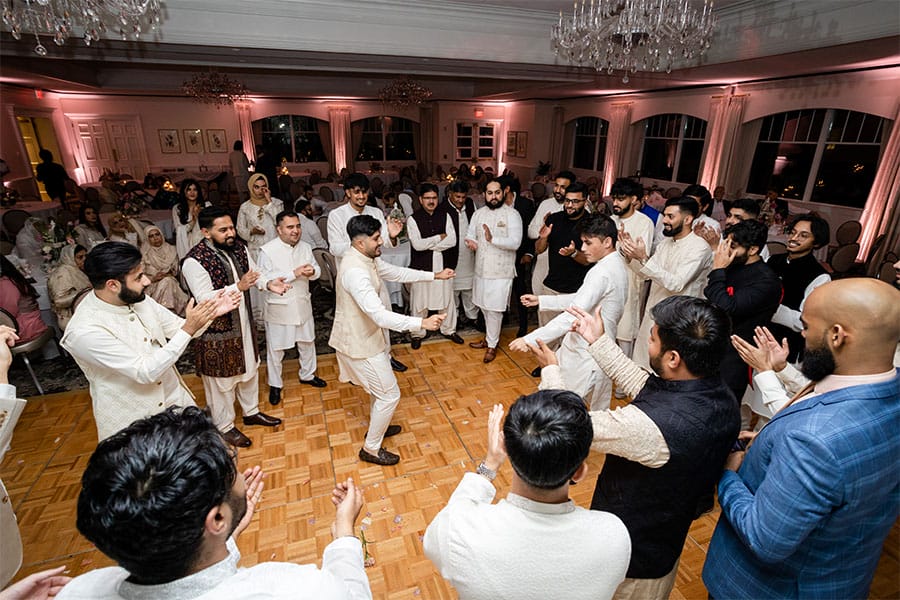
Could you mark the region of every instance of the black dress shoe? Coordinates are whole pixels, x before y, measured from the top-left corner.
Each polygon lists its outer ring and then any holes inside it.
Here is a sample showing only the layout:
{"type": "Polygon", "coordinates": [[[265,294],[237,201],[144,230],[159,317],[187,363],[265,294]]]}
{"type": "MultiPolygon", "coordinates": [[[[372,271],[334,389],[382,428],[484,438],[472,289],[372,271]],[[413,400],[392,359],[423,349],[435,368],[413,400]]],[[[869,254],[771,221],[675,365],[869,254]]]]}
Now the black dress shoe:
{"type": "Polygon", "coordinates": [[[395,358],[391,357],[390,360],[391,368],[395,371],[400,372],[404,372],[408,370],[407,366],[395,358]]]}
{"type": "Polygon", "coordinates": [[[232,429],[222,434],[221,434],[224,441],[233,446],[243,448],[250,447],[252,443],[250,439],[239,430],[236,428],[232,428],[232,429]]]}
{"type": "Polygon", "coordinates": [[[273,386],[269,386],[269,403],[274,406],[279,404],[281,400],[281,396],[282,388],[273,386]]]}
{"type": "Polygon", "coordinates": [[[542,372],[541,366],[537,367],[531,372],[531,376],[537,378],[541,376],[541,370],[542,372]]]}
{"type": "Polygon", "coordinates": [[[317,376],[314,376],[311,380],[306,380],[298,379],[301,384],[309,385],[313,387],[319,388],[323,388],[327,386],[327,382],[317,376]]]}
{"type": "Polygon", "coordinates": [[[360,460],[384,466],[388,466],[397,464],[401,458],[396,454],[392,453],[382,448],[380,448],[377,455],[373,455],[369,453],[364,449],[359,450],[359,456],[360,460]]]}
{"type": "Polygon", "coordinates": [[[458,334],[454,332],[454,333],[448,335],[444,334],[442,334],[445,338],[451,341],[456,344],[463,344],[464,342],[463,338],[461,338],[458,334]]]}
{"type": "Polygon", "coordinates": [[[253,415],[243,417],[243,423],[246,425],[258,425],[272,427],[282,424],[282,420],[265,414],[261,412],[259,412],[253,415]]]}
{"type": "Polygon", "coordinates": [[[421,348],[422,340],[421,338],[417,338],[415,337],[411,339],[411,348],[415,350],[417,350],[421,348]]]}
{"type": "MultiPolygon", "coordinates": [[[[383,436],[385,438],[391,437],[396,435],[400,433],[402,429],[400,425],[389,425],[383,436]]],[[[364,436],[367,437],[368,435],[368,430],[364,436]]]]}

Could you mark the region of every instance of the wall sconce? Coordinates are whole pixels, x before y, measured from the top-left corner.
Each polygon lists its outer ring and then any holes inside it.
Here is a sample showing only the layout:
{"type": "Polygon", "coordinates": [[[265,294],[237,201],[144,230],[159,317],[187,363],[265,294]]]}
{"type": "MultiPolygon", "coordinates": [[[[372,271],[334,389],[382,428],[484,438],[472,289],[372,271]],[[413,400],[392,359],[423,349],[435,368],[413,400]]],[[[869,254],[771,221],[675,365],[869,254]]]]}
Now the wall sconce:
{"type": "Polygon", "coordinates": [[[480,106],[476,106],[474,109],[474,117],[479,119],[484,117],[484,108],[480,106]]]}

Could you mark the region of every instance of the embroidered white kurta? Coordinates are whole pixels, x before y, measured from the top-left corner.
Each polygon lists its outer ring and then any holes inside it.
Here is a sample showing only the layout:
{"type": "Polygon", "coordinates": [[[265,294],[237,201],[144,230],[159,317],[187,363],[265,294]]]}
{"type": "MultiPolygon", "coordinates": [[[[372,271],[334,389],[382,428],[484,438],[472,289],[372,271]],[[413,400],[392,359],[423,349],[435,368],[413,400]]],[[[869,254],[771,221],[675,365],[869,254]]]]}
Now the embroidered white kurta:
{"type": "MultiPolygon", "coordinates": [[[[436,280],[411,284],[410,310],[411,314],[417,314],[424,310],[444,310],[449,307],[453,296],[453,280],[436,280]]],[[[432,272],[437,273],[444,269],[442,252],[456,245],[457,237],[453,228],[451,217],[447,216],[445,226],[446,236],[443,240],[439,235],[423,238],[413,217],[409,218],[406,223],[410,243],[413,249],[421,251],[431,250],[432,259],[432,272]]]]}
{"type": "Polygon", "coordinates": [[[192,338],[181,328],[185,321],[149,297],[133,305],[116,306],[101,300],[91,291],[85,297],[69,322],[61,344],[75,359],[88,380],[99,441],[105,439],[137,420],[160,412],[171,406],[194,405],[193,396],[174,366],[192,338]]]}
{"type": "Polygon", "coordinates": [[[284,242],[279,237],[260,247],[258,265],[262,278],[268,281],[281,277],[292,287],[282,295],[267,291],[261,293],[264,303],[263,312],[266,325],[266,339],[268,344],[273,344],[276,349],[291,349],[297,341],[312,343],[315,339],[315,329],[309,291],[309,281],[318,279],[321,273],[320,268],[313,256],[311,247],[300,239],[293,247],[284,242]],[[306,264],[312,265],[315,273],[310,277],[295,277],[294,269],[306,264]]]}
{"type": "Polygon", "coordinates": [[[514,208],[505,204],[495,210],[486,206],[476,211],[467,229],[466,238],[475,241],[478,245],[475,254],[475,269],[473,285],[473,303],[483,310],[501,312],[506,310],[515,273],[515,258],[523,233],[521,218],[514,208]],[[484,225],[488,226],[492,235],[492,241],[485,240],[484,225]]]}
{"type": "MultiPolygon", "coordinates": [[[[623,313],[618,325],[616,336],[619,340],[633,341],[638,334],[641,318],[640,309],[641,297],[643,293],[645,277],[634,269],[629,269],[628,294],[623,313]]],[[[633,240],[642,239],[646,248],[651,248],[655,227],[652,219],[635,210],[627,220],[615,215],[611,217],[619,230],[623,229],[630,235],[633,240]]],[[[625,259],[626,266],[631,261],[625,259]]]]}
{"type": "Polygon", "coordinates": [[[269,241],[277,237],[276,224],[275,218],[284,208],[283,202],[279,198],[272,197],[270,202],[263,206],[254,205],[249,199],[241,204],[238,213],[236,227],[237,233],[247,244],[250,256],[253,260],[257,259],[259,248],[269,241]],[[264,230],[265,234],[250,234],[255,226],[264,230]]]}

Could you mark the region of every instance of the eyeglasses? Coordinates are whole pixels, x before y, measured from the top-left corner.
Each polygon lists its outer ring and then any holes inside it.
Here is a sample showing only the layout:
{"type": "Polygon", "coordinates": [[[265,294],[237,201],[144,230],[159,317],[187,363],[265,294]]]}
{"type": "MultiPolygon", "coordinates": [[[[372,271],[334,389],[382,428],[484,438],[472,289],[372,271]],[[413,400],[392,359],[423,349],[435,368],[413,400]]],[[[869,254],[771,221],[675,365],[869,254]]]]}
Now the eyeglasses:
{"type": "Polygon", "coordinates": [[[570,199],[567,198],[564,200],[564,204],[568,204],[573,205],[581,204],[585,202],[585,199],[570,199]]]}

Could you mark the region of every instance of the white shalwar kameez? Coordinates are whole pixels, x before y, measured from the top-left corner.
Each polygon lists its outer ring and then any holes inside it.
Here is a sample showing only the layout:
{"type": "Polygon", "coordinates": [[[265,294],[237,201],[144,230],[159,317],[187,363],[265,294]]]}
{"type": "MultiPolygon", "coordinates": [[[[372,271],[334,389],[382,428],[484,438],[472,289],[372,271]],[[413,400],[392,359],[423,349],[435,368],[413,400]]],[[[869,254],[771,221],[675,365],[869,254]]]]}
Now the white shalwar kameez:
{"type": "MultiPolygon", "coordinates": [[[[536,240],[540,235],[540,231],[548,215],[562,211],[564,207],[564,203],[558,201],[552,196],[543,200],[537,208],[535,215],[528,226],[527,234],[530,239],[536,240]]],[[[532,294],[539,296],[545,294],[543,282],[549,272],[549,255],[546,250],[535,257],[532,275],[532,294]]],[[[538,318],[539,326],[544,326],[552,319],[553,313],[538,310],[538,318]]]]}
{"type": "MultiPolygon", "coordinates": [[[[453,287],[453,279],[415,283],[411,284],[410,301],[410,312],[411,316],[427,317],[429,310],[446,313],[446,317],[441,325],[440,332],[448,336],[456,332],[457,312],[453,287]]],[[[457,239],[450,216],[446,216],[445,228],[446,236],[442,240],[439,234],[423,239],[415,220],[411,217],[406,221],[407,231],[412,248],[422,251],[430,250],[432,255],[432,272],[437,273],[444,269],[442,252],[456,245],[457,239]]],[[[412,336],[420,338],[425,336],[425,330],[413,331],[412,336]]]]}
{"type": "MultiPolygon", "coordinates": [[[[615,338],[625,353],[630,357],[634,341],[639,331],[641,319],[640,305],[644,288],[645,277],[633,269],[628,269],[628,295],[622,316],[619,322],[615,338]]],[[[651,248],[655,229],[652,219],[636,210],[627,219],[616,215],[611,216],[618,230],[624,230],[633,240],[642,239],[646,248],[651,248]]],[[[629,259],[624,259],[626,266],[630,263],[629,259]]]]}
{"type": "Polygon", "coordinates": [[[472,300],[472,292],[474,272],[475,253],[466,246],[465,239],[468,228],[468,218],[465,208],[458,210],[448,201],[448,210],[456,211],[459,219],[458,226],[459,235],[457,240],[458,258],[454,277],[452,281],[454,300],[459,296],[459,301],[467,318],[474,321],[477,317],[477,309],[472,300]]]}

